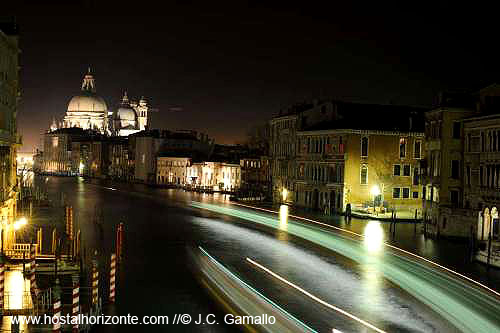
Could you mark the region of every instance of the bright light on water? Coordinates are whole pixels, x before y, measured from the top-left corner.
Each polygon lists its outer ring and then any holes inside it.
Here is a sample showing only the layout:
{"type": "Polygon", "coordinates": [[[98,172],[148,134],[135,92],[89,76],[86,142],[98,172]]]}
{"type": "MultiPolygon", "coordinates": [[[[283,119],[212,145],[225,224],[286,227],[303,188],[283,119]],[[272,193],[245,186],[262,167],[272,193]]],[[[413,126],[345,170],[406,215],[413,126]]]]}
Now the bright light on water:
{"type": "Polygon", "coordinates": [[[288,205],[281,205],[280,208],[279,214],[280,222],[279,229],[285,231],[287,230],[288,221],[288,217],[289,213],[288,212],[288,205]]]}
{"type": "Polygon", "coordinates": [[[366,226],[363,233],[364,235],[364,245],[367,250],[372,253],[377,253],[381,251],[384,239],[384,232],[379,222],[377,221],[370,221],[366,226]]]}

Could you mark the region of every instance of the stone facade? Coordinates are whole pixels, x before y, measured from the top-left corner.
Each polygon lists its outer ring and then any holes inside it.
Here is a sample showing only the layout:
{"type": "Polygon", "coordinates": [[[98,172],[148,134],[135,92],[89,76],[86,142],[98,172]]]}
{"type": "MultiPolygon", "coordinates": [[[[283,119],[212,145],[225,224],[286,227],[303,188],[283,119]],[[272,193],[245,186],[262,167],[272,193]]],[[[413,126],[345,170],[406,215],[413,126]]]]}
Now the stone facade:
{"type": "Polygon", "coordinates": [[[187,183],[192,187],[215,191],[227,191],[232,192],[238,190],[241,185],[241,167],[239,164],[235,164],[220,162],[203,162],[199,163],[194,163],[187,169],[187,183]]]}
{"type": "Polygon", "coordinates": [[[8,248],[15,241],[14,236],[13,222],[16,218],[18,187],[16,173],[16,153],[21,144],[21,139],[17,132],[17,122],[16,124],[19,91],[18,60],[19,51],[18,44],[17,31],[13,25],[11,29],[0,30],[0,129],[0,227],[3,235],[5,244],[1,244],[2,248],[8,248]]]}
{"type": "Polygon", "coordinates": [[[162,156],[157,158],[157,164],[156,183],[159,185],[168,185],[172,186],[183,187],[186,185],[187,181],[188,168],[191,166],[191,158],[187,157],[164,157],[162,156]]]}
{"type": "Polygon", "coordinates": [[[270,122],[271,133],[270,142],[272,165],[272,177],[275,202],[283,202],[326,212],[343,212],[349,204],[354,209],[373,212],[374,200],[378,211],[386,209],[421,210],[421,202],[422,190],[419,177],[419,163],[424,153],[424,109],[401,106],[357,104],[332,100],[300,105],[288,110],[286,114],[273,118],[270,122]]]}
{"type": "Polygon", "coordinates": [[[496,158],[496,152],[499,148],[498,116],[494,116],[500,109],[500,86],[492,85],[473,94],[451,94],[441,96],[440,106],[426,114],[426,156],[424,166],[425,197],[424,204],[425,230],[430,234],[455,237],[469,237],[473,234],[477,239],[482,232],[483,214],[491,216],[491,211],[500,198],[496,194],[498,184],[497,179],[500,169],[500,164],[496,158]]]}
{"type": "Polygon", "coordinates": [[[419,177],[419,165],[424,153],[423,148],[424,133],[360,130],[323,130],[297,132],[299,152],[297,157],[298,169],[297,192],[295,202],[300,206],[331,212],[343,212],[349,203],[354,211],[373,212],[374,202],[377,211],[390,209],[398,211],[421,210],[422,188],[419,177]]]}

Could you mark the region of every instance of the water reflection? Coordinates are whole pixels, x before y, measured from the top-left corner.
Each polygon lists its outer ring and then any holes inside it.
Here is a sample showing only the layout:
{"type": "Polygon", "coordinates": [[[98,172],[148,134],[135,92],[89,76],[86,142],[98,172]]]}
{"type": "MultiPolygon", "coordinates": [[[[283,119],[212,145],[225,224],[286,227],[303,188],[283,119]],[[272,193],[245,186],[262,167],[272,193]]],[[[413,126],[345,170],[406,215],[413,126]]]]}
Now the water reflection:
{"type": "Polygon", "coordinates": [[[384,233],[383,229],[378,221],[374,221],[372,220],[366,225],[363,232],[364,238],[364,245],[369,253],[377,253],[381,252],[384,241],[384,233]]]}
{"type": "MultiPolygon", "coordinates": [[[[13,266],[10,270],[5,272],[5,287],[4,302],[6,309],[21,309],[28,306],[30,302],[29,285],[29,280],[23,278],[22,268],[19,266],[13,266]]],[[[11,326],[11,321],[9,315],[2,318],[2,324],[0,330],[3,332],[10,332],[11,326]]],[[[27,324],[20,324],[20,331],[25,331],[27,328],[27,324]]]]}
{"type": "Polygon", "coordinates": [[[280,221],[279,229],[285,231],[287,231],[288,225],[288,218],[289,214],[288,209],[289,208],[288,206],[283,204],[280,207],[279,215],[280,221]]]}
{"type": "Polygon", "coordinates": [[[383,302],[382,292],[383,282],[383,275],[380,269],[381,259],[382,261],[381,255],[383,250],[384,238],[384,231],[379,221],[369,221],[365,227],[363,232],[364,238],[363,243],[366,253],[361,269],[362,284],[363,292],[362,294],[364,299],[362,304],[364,309],[368,313],[380,310],[383,302]]]}
{"type": "Polygon", "coordinates": [[[280,206],[279,215],[279,227],[276,236],[278,240],[286,242],[289,240],[289,236],[287,232],[288,228],[288,223],[289,209],[288,205],[282,205],[280,206]]]}

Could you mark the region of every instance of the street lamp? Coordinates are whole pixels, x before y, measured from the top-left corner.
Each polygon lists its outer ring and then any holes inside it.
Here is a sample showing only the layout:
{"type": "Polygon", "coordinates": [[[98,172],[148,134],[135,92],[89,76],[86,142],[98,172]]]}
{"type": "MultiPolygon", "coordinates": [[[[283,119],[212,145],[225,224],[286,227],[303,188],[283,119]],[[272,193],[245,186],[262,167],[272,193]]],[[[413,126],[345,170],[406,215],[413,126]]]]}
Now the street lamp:
{"type": "Polygon", "coordinates": [[[18,230],[23,226],[27,224],[27,219],[24,217],[22,217],[20,218],[14,222],[14,229],[17,230],[18,230]]]}
{"type": "Polygon", "coordinates": [[[371,193],[373,196],[373,206],[374,212],[375,214],[376,198],[377,196],[381,194],[380,189],[377,185],[374,185],[371,189],[371,193]]]}
{"type": "Polygon", "coordinates": [[[288,193],[288,190],[285,188],[283,188],[282,193],[283,202],[286,202],[287,197],[288,193]]]}

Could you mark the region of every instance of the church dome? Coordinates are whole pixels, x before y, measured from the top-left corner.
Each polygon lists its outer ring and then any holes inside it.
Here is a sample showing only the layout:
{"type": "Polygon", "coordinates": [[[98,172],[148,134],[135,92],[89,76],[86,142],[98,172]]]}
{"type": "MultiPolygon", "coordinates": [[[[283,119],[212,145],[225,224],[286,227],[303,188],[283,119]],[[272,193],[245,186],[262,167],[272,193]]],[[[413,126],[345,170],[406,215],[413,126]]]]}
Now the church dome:
{"type": "Polygon", "coordinates": [[[67,112],[107,112],[107,106],[104,100],[100,97],[95,94],[91,93],[86,93],[72,97],[68,105],[67,112]]]}
{"type": "Polygon", "coordinates": [[[134,121],[136,120],[136,116],[135,112],[132,108],[124,107],[120,107],[117,111],[117,117],[118,119],[123,121],[125,120],[130,121],[134,121]]]}
{"type": "Polygon", "coordinates": [[[78,95],[73,96],[68,105],[67,111],[70,112],[101,112],[99,113],[107,112],[107,106],[105,102],[101,97],[96,94],[95,87],[94,79],[89,67],[88,73],[84,77],[81,90],[83,91],[78,95]]]}

